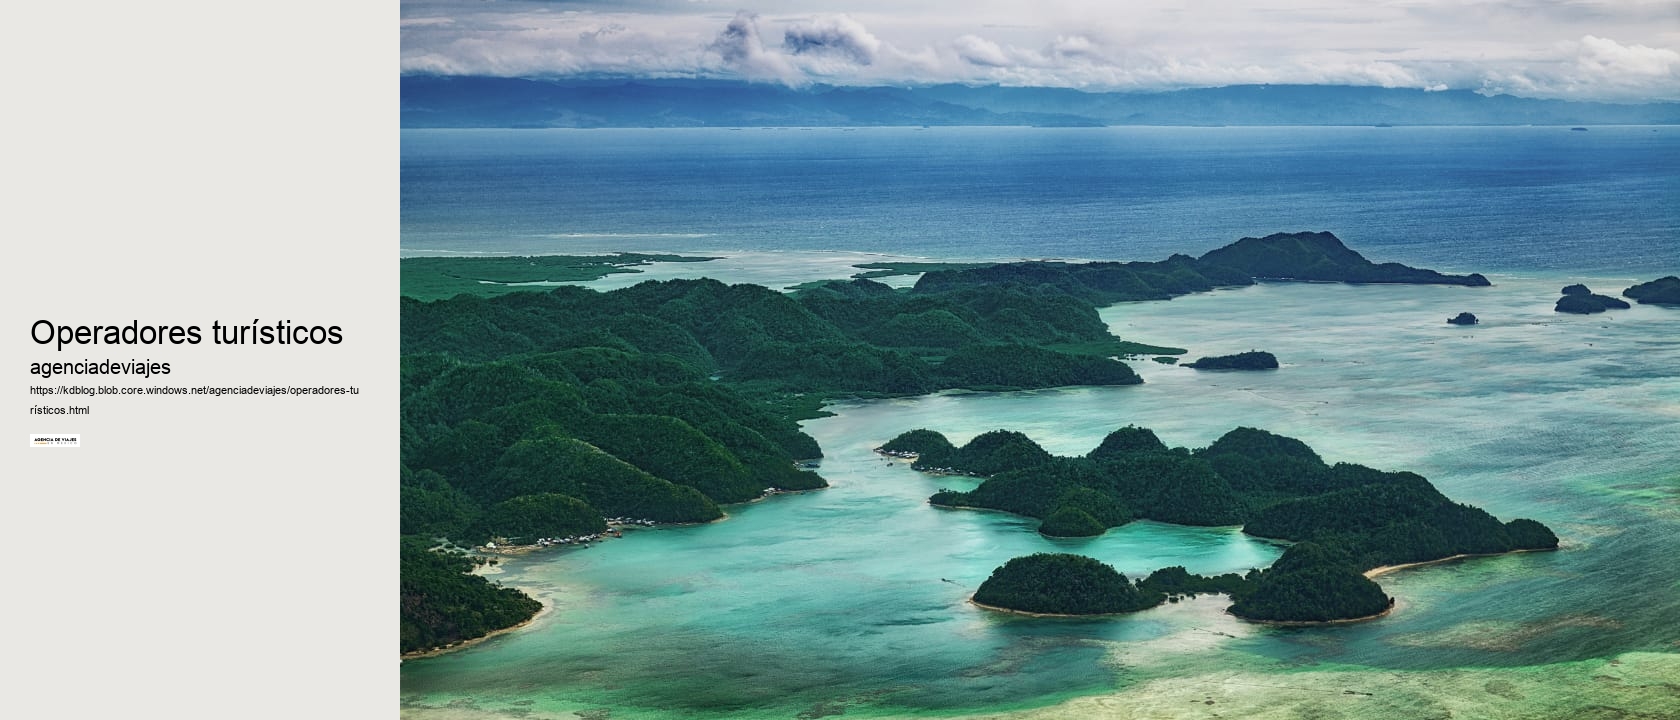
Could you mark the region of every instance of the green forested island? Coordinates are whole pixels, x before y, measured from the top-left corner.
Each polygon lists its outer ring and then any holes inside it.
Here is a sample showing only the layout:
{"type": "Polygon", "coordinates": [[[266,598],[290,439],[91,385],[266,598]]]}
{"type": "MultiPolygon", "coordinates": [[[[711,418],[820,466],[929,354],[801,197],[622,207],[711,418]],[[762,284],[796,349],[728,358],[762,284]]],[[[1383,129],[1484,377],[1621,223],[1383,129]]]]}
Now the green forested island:
{"type": "Polygon", "coordinates": [[[1258,370],[1277,369],[1279,364],[1275,356],[1269,352],[1253,350],[1226,356],[1210,356],[1201,358],[1184,366],[1195,369],[1220,370],[1258,370]]]}
{"type": "Polygon", "coordinates": [[[1625,297],[1632,298],[1642,304],[1673,305],[1680,305],[1680,277],[1671,275],[1648,282],[1637,284],[1626,289],[1622,293],[1625,297]]]}
{"type": "Polygon", "coordinates": [[[1146,609],[1161,603],[1160,594],[1142,592],[1122,574],[1109,565],[1081,555],[1040,553],[1012,559],[994,571],[974,594],[973,601],[983,606],[1020,612],[1063,615],[1111,614],[1146,609]]]}
{"type": "MultiPolygon", "coordinates": [[[[422,652],[522,622],[538,609],[534,601],[467,572],[474,562],[460,547],[586,545],[616,526],[705,522],[723,517],[723,507],[776,492],[823,488],[827,483],[811,469],[822,450],[795,425],[833,398],[916,395],[945,389],[1010,390],[1075,385],[1131,385],[1142,381],[1118,356],[1184,353],[1111,336],[1097,309],[1119,301],[1161,299],[1274,277],[1276,257],[1303,264],[1300,279],[1477,284],[1470,279],[1366,261],[1326,232],[1252,237],[1198,259],[1179,255],[1160,262],[937,264],[872,268],[886,272],[924,272],[913,288],[900,290],[863,278],[811,284],[791,293],[709,280],[650,281],[612,292],[518,284],[595,277],[646,262],[707,259],[643,255],[531,258],[414,258],[402,260],[401,415],[402,650],[422,652]]],[[[918,467],[992,477],[973,497],[1049,520],[1044,532],[1078,537],[1143,516],[1179,522],[1235,523],[1257,509],[1201,456],[1133,454],[1105,440],[1112,463],[1177,479],[1173,490],[1131,495],[1106,492],[1095,460],[1054,458],[1020,433],[999,432],[955,448],[935,433],[902,440],[902,452],[918,455],[918,467]],[[1020,470],[1041,465],[1066,486],[1046,498],[1007,490],[1038,486],[1020,470]]]]}
{"type": "MultiPolygon", "coordinates": [[[[995,509],[1040,519],[1042,534],[1064,537],[1090,536],[1137,519],[1206,526],[1243,525],[1244,533],[1293,543],[1272,568],[1218,581],[1171,572],[1148,586],[1163,593],[1225,592],[1233,598],[1232,613],[1253,620],[1315,622],[1371,616],[1387,609],[1389,599],[1362,572],[1382,566],[1431,561],[1455,556],[1556,548],[1558,540],[1551,530],[1534,520],[1518,519],[1503,523],[1478,508],[1452,502],[1421,476],[1343,463],[1329,465],[1301,441],[1252,428],[1237,427],[1203,449],[1169,448],[1149,429],[1128,426],[1111,432],[1098,447],[1081,457],[1054,457],[1024,435],[1004,430],[989,431],[958,447],[936,432],[919,428],[883,444],[881,453],[917,457],[913,467],[921,470],[986,476],[972,492],[938,491],[928,501],[936,506],[995,509]]],[[[1057,611],[976,600],[984,604],[1020,610],[1079,614],[1069,606],[1057,611]]]]}
{"type": "Polygon", "coordinates": [[[1604,312],[1611,309],[1629,309],[1632,305],[1618,298],[1592,293],[1589,288],[1581,284],[1572,284],[1561,289],[1561,296],[1556,303],[1554,311],[1575,314],[1591,314],[1604,312]]]}

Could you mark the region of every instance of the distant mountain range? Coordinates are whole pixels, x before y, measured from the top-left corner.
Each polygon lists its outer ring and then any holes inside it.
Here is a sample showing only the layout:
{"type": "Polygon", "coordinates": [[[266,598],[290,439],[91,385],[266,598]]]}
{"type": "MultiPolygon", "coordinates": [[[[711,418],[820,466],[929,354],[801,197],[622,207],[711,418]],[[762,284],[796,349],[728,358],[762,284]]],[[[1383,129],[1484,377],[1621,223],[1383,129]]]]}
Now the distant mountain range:
{"type": "Polygon", "coordinates": [[[1144,93],[1091,92],[1061,88],[942,85],[911,87],[786,86],[714,80],[549,80],[487,77],[414,75],[401,77],[401,125],[408,128],[473,127],[663,127],[1027,125],[1040,126],[1175,125],[1565,125],[1680,124],[1680,103],[1625,105],[1485,96],[1466,90],[1431,91],[1354,86],[1254,85],[1144,93]]]}

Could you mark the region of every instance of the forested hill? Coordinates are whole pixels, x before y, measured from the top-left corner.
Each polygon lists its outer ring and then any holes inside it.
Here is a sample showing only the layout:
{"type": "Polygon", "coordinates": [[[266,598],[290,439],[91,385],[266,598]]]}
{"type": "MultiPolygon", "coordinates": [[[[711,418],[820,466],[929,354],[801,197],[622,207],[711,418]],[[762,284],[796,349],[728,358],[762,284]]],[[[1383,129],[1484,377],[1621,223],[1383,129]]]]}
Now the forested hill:
{"type": "MultiPolygon", "coordinates": [[[[1295,542],[1271,568],[1244,577],[1202,578],[1180,572],[1146,578],[1144,595],[1155,603],[1174,593],[1223,592],[1233,596],[1232,613],[1256,620],[1321,621],[1369,616],[1387,609],[1387,597],[1360,572],[1380,566],[1436,560],[1458,555],[1556,548],[1559,541],[1549,528],[1531,519],[1500,521],[1479,508],[1452,502],[1423,477],[1407,472],[1387,472],[1349,463],[1327,464],[1303,441],[1251,428],[1236,428],[1203,449],[1169,448],[1149,429],[1128,426],[1114,431],[1084,457],[1053,457],[1025,435],[1003,429],[984,433],[958,447],[928,428],[912,430],[882,445],[882,454],[914,457],[917,470],[978,475],[988,478],[971,492],[938,491],[928,501],[937,506],[995,509],[1041,519],[1040,532],[1052,536],[1093,536],[1137,519],[1203,526],[1239,525],[1249,534],[1295,542]]],[[[1070,612],[1045,608],[1138,608],[1130,589],[1111,603],[1083,596],[1091,582],[1063,589],[1039,588],[1030,606],[1003,604],[1007,608],[1043,612],[1070,612]]]]}
{"type": "Polygon", "coordinates": [[[917,292],[942,292],[959,288],[1004,283],[1053,286],[1099,306],[1124,301],[1159,300],[1220,287],[1253,284],[1256,279],[1270,279],[1362,283],[1429,284],[1486,286],[1491,283],[1481,274],[1451,275],[1395,263],[1374,263],[1347,246],[1331,232],[1297,232],[1244,238],[1196,258],[1178,254],[1160,262],[1093,262],[1087,263],[1031,262],[1006,263],[985,267],[927,272],[914,285],[917,292]]]}
{"type": "Polygon", "coordinates": [[[1246,238],[1207,253],[1200,258],[1200,263],[1231,269],[1254,278],[1366,283],[1437,284],[1475,286],[1488,286],[1490,282],[1480,274],[1460,276],[1446,275],[1432,270],[1409,267],[1398,263],[1375,264],[1347,247],[1334,234],[1327,232],[1276,234],[1261,238],[1246,238]]]}

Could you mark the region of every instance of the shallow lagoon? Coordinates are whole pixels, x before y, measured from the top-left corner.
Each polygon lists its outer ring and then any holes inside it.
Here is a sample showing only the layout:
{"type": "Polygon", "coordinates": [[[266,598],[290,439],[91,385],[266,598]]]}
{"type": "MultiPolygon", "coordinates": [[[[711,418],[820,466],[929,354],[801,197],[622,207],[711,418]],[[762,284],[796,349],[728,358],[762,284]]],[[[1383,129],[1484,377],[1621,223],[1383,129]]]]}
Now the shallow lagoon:
{"type": "Polygon", "coordinates": [[[1144,386],[992,394],[968,393],[835,405],[836,416],[806,423],[827,454],[822,470],[832,489],[730,508],[729,520],[704,526],[637,531],[597,547],[512,559],[498,578],[544,596],[555,608],[524,630],[403,667],[404,715],[418,718],[498,714],[562,717],[789,717],[995,714],[1213,716],[1321,714],[1330,717],[1441,713],[1520,717],[1571,709],[1671,711],[1680,677],[1680,564],[1680,355],[1675,310],[1644,306],[1585,318],[1551,312],[1557,289],[1570,280],[1617,291],[1634,278],[1494,277],[1492,289],[1276,283],[1106,309],[1103,315],[1122,338],[1190,348],[1190,357],[1259,348],[1276,353],[1284,367],[1268,373],[1207,373],[1139,360],[1144,386]],[[1134,576],[1174,563],[1205,574],[1265,565],[1278,549],[1230,530],[1134,523],[1091,541],[1045,540],[1028,520],[997,513],[935,509],[924,501],[939,486],[969,486],[974,480],[926,477],[869,450],[902,430],[929,426],[960,440],[998,426],[1025,431],[1055,453],[1083,453],[1115,426],[1151,426],[1168,444],[1198,446],[1241,424],[1303,438],[1327,459],[1420,472],[1450,496],[1506,518],[1532,516],[1556,528],[1565,548],[1402,571],[1380,579],[1400,607],[1384,620],[1336,628],[1280,629],[1248,625],[1223,614],[1223,599],[1205,598],[1111,620],[1034,620],[982,612],[964,601],[991,569],[1014,555],[1057,548],[1093,555],[1134,576]],[[1466,309],[1484,324],[1460,329],[1443,321],[1466,309]]]}

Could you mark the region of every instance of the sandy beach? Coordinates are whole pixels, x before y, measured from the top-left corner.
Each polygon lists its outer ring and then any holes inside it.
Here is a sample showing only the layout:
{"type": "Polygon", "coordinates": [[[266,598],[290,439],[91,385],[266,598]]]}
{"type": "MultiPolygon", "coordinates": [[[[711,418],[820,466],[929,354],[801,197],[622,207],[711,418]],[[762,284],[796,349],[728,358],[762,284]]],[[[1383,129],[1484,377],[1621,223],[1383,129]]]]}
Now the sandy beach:
{"type": "Polygon", "coordinates": [[[1482,557],[1491,557],[1521,553],[1532,552],[1552,551],[1556,548],[1549,549],[1520,549],[1497,553],[1467,554],[1459,554],[1439,559],[1393,565],[1379,566],[1363,572],[1366,578],[1374,578],[1400,570],[1408,568],[1447,563],[1467,558],[1482,557]]]}

